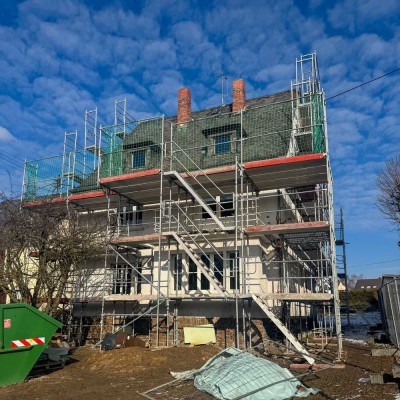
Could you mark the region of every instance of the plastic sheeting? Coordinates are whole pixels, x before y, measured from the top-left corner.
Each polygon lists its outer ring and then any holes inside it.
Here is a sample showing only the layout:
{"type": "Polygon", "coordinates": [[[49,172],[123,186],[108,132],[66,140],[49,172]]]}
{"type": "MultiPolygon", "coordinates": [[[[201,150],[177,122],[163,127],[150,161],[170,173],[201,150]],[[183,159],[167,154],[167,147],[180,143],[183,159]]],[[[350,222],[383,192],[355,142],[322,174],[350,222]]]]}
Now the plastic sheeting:
{"type": "Polygon", "coordinates": [[[199,370],[193,374],[195,387],[199,390],[206,392],[219,399],[224,400],[244,399],[249,400],[282,400],[294,397],[307,397],[308,395],[317,393],[316,389],[304,387],[289,371],[272,362],[265,359],[259,358],[247,352],[243,352],[234,348],[228,348],[212,358],[199,370]]]}

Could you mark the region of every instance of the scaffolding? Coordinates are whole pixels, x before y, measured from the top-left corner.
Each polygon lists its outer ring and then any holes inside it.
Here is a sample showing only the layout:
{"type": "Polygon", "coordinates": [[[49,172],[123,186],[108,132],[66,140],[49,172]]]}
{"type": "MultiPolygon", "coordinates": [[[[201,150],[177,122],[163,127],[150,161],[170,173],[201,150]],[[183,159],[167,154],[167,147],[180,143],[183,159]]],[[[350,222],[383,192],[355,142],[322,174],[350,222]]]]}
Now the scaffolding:
{"type": "MultiPolygon", "coordinates": [[[[292,347],[302,353],[310,364],[314,360],[300,339],[310,330],[324,342],[337,335],[338,359],[342,352],[340,314],[338,294],[333,203],[333,183],[329,160],[324,92],[320,89],[317,59],[314,53],[296,60],[296,81],[291,83],[291,91],[247,101],[247,108],[233,113],[228,105],[192,113],[192,119],[184,124],[163,116],[139,121],[126,114],[126,100],[115,102],[114,125],[97,127],[97,112],[86,112],[85,149],[74,151],[72,176],[81,176],[66,185],[68,189],[56,193],[67,197],[71,203],[104,213],[108,220],[109,244],[102,267],[85,268],[76,283],[74,303],[76,317],[82,321],[88,304],[95,303],[100,324],[99,340],[106,332],[129,328],[131,333],[137,324],[146,321],[150,338],[155,345],[179,345],[179,316],[197,316],[196,312],[234,319],[235,347],[252,348],[255,331],[253,319],[268,319],[292,347]]],[[[46,195],[42,182],[46,176],[38,163],[26,163],[24,200],[37,200],[46,195]]]]}

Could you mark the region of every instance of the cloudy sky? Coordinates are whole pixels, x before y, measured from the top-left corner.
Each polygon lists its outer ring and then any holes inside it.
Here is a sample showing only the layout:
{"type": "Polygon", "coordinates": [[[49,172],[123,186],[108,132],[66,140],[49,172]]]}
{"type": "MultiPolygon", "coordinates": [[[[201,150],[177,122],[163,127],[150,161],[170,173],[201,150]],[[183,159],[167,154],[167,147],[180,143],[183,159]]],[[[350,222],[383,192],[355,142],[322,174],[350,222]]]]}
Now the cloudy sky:
{"type": "MultiPolygon", "coordinates": [[[[155,0],[151,1],[122,1],[27,0],[29,1],[0,1],[0,186],[20,191],[23,161],[61,153],[64,132],[78,129],[82,134],[85,110],[98,106],[100,123],[112,123],[114,100],[127,98],[129,112],[137,119],[162,114],[175,115],[178,89],[187,85],[192,91],[192,102],[194,110],[217,105],[220,101],[220,84],[218,73],[222,70],[231,80],[245,78],[248,98],[288,89],[295,72],[295,58],[317,50],[323,87],[328,97],[400,67],[400,8],[397,0],[289,1],[228,0],[202,1],[155,0]]],[[[383,273],[400,273],[400,247],[396,246],[400,235],[378,213],[375,203],[376,196],[375,177],[388,158],[400,153],[400,72],[327,102],[331,158],[335,183],[336,210],[343,206],[345,217],[349,272],[373,277],[383,273]]]]}

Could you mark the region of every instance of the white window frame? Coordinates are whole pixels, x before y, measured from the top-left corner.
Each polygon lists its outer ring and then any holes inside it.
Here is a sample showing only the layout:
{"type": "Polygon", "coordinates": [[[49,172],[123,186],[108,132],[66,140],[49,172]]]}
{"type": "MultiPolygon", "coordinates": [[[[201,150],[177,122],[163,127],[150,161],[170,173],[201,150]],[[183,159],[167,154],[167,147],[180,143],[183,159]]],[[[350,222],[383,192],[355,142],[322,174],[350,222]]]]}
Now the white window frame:
{"type": "MultiPolygon", "coordinates": [[[[219,132],[212,135],[211,136],[211,144],[212,142],[211,150],[211,154],[215,156],[217,156],[227,154],[232,154],[234,151],[234,142],[233,138],[234,138],[235,131],[228,131],[226,132],[219,132]],[[216,146],[221,145],[215,143],[216,138],[225,135],[229,135],[230,137],[230,147],[229,151],[218,153],[216,153],[215,148],[216,150],[216,146]]],[[[226,142],[222,143],[220,144],[225,144],[226,142]]]]}

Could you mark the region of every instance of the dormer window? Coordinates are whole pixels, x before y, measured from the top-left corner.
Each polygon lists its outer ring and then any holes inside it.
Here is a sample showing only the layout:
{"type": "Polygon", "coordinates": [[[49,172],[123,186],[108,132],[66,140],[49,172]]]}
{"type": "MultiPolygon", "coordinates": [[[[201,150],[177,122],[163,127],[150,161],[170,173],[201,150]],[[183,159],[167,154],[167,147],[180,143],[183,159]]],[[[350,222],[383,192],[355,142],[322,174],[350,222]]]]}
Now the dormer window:
{"type": "Polygon", "coordinates": [[[146,166],[146,150],[142,149],[143,150],[136,150],[132,152],[132,168],[136,169],[137,168],[142,168],[146,166]]]}
{"type": "Polygon", "coordinates": [[[232,132],[228,133],[225,133],[213,136],[213,146],[214,154],[216,155],[230,153],[232,152],[232,132]]]}

